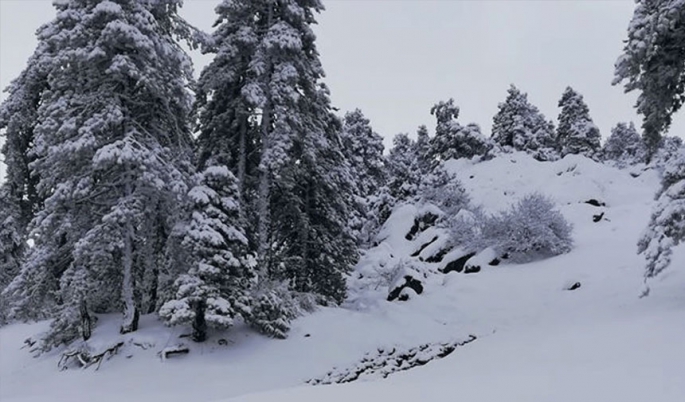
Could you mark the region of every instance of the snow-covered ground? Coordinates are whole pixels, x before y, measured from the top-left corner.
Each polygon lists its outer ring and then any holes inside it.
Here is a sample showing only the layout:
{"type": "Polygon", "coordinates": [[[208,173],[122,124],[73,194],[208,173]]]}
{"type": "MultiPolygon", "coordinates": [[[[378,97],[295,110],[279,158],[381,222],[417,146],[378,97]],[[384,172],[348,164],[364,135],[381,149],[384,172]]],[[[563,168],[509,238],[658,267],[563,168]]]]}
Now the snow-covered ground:
{"type": "MultiPolygon", "coordinates": [[[[603,401],[685,401],[685,247],[677,249],[670,269],[650,284],[651,295],[642,299],[644,260],[635,254],[637,241],[648,220],[659,178],[654,171],[618,170],[577,156],[551,163],[539,163],[520,153],[476,164],[466,161],[449,161],[448,168],[457,174],[475,202],[491,213],[505,208],[527,193],[538,192],[551,196],[574,227],[575,248],[568,254],[530,264],[487,266],[477,274],[437,273],[426,279],[424,293],[405,302],[386,302],[387,286],[354,289],[349,303],[343,308],[324,308],[295,322],[288,340],[270,340],[239,326],[200,345],[178,338],[185,330],[178,328],[171,334],[153,316],[143,317],[140,331],[127,337],[119,355],[103,363],[100,369],[57,371],[58,352],[33,359],[21,346],[24,339],[39,332],[46,324],[18,324],[0,328],[0,402],[74,401],[342,401],[526,401],[603,401]],[[382,379],[373,376],[345,385],[310,386],[305,381],[354,366],[367,353],[389,348],[412,348],[423,344],[452,342],[466,339],[471,334],[478,338],[444,358],[382,379]],[[191,347],[190,354],[161,361],[156,353],[183,341],[191,347]],[[584,203],[592,198],[607,204],[603,208],[584,203]],[[572,291],[564,290],[577,281],[582,287],[572,291]],[[593,215],[604,212],[603,220],[593,222],[593,215]]],[[[412,207],[403,209],[406,219],[397,214],[383,235],[385,241],[363,258],[358,271],[367,273],[373,266],[409,258],[423,238],[411,242],[403,238],[417,209],[412,207]]],[[[96,332],[115,333],[116,317],[102,317],[96,332]]],[[[418,235],[429,239],[438,233],[434,231],[418,235]]]]}

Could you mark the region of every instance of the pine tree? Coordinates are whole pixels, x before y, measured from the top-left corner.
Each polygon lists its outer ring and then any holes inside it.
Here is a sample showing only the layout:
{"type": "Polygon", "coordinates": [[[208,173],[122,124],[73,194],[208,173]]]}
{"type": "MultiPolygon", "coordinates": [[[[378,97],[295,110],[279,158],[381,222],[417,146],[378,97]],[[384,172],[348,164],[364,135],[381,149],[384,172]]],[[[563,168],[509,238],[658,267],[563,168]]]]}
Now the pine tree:
{"type": "Polygon", "coordinates": [[[658,167],[662,167],[666,165],[672,159],[678,155],[680,149],[683,145],[683,141],[682,138],[674,136],[663,136],[660,141],[656,152],[653,156],[650,163],[658,167]]]}
{"type": "Polygon", "coordinates": [[[249,284],[252,277],[255,261],[247,252],[247,239],[240,225],[238,190],[235,178],[226,166],[209,166],[199,176],[198,184],[190,190],[189,195],[192,209],[189,221],[181,226],[182,245],[187,256],[186,262],[190,267],[187,273],[180,275],[175,284],[176,294],[174,299],[166,302],[160,310],[160,316],[171,325],[184,324],[192,324],[194,341],[201,342],[207,338],[207,328],[227,328],[232,325],[234,317],[241,315],[249,318],[249,284]]]}
{"type": "Polygon", "coordinates": [[[675,155],[666,162],[662,182],[662,189],[658,195],[657,202],[646,230],[638,244],[638,252],[645,255],[647,262],[645,277],[649,278],[658,275],[670,265],[673,247],[681,244],[685,238],[685,147],[681,146],[675,155]]]}
{"type": "Polygon", "coordinates": [[[217,56],[200,78],[200,114],[201,118],[200,161],[223,155],[222,161],[237,175],[242,201],[248,222],[256,222],[247,230],[250,243],[257,254],[260,281],[267,285],[272,279],[289,280],[293,291],[312,292],[340,301],[345,291],[342,274],[348,270],[355,252],[348,249],[353,237],[346,231],[352,190],[348,166],[341,152],[340,125],[332,114],[327,89],[319,83],[324,75],[319,58],[311,25],[315,23],[314,13],[322,11],[324,6],[317,0],[225,0],[216,9],[219,16],[211,49],[217,56]]]}
{"type": "Polygon", "coordinates": [[[383,138],[372,129],[370,122],[363,114],[361,110],[357,109],[348,113],[344,116],[341,137],[344,157],[350,162],[351,173],[356,183],[358,197],[365,198],[372,194],[376,193],[385,180],[385,170],[383,154],[384,149],[383,138]]]}
{"type": "Polygon", "coordinates": [[[388,183],[389,194],[397,201],[404,201],[409,200],[416,196],[421,182],[421,176],[415,142],[405,133],[397,134],[393,139],[393,146],[390,150],[387,159],[388,172],[389,176],[388,183]]]}
{"type": "Polygon", "coordinates": [[[0,186],[0,324],[4,323],[7,313],[7,307],[4,295],[2,293],[3,289],[18,275],[22,260],[26,247],[26,240],[24,236],[25,228],[21,223],[21,213],[19,200],[12,196],[5,185],[0,186]]]}
{"type": "Polygon", "coordinates": [[[656,152],[661,137],[669,128],[673,114],[678,111],[685,101],[685,0],[636,0],[637,5],[628,28],[628,37],[625,43],[623,53],[616,62],[614,85],[624,82],[626,92],[636,90],[640,92],[636,105],[638,111],[643,117],[643,131],[650,158],[656,152]]]}
{"type": "MultiPolygon", "coordinates": [[[[6,175],[0,189],[0,292],[17,276],[25,252],[28,231],[27,227],[42,203],[36,188],[38,178],[31,173],[30,164],[34,159],[31,150],[33,145],[37,111],[42,94],[47,90],[47,73],[49,62],[44,56],[45,49],[40,46],[28,62],[28,66],[7,89],[8,97],[0,106],[0,134],[5,140],[1,151],[7,168],[6,175]]],[[[0,295],[0,322],[7,308],[4,296],[0,295]]]]}
{"type": "Polygon", "coordinates": [[[369,242],[369,235],[364,229],[368,214],[370,197],[374,196],[384,184],[386,179],[385,162],[383,155],[384,146],[382,137],[373,131],[369,120],[365,118],[361,110],[357,109],[345,115],[341,132],[342,150],[344,158],[349,166],[350,180],[354,186],[352,198],[349,202],[352,206],[349,227],[358,244],[363,245],[369,242]]]}
{"type": "Polygon", "coordinates": [[[433,167],[430,160],[431,156],[431,142],[429,134],[428,129],[425,125],[420,125],[417,131],[417,138],[415,144],[416,150],[416,154],[418,158],[419,169],[421,170],[422,174],[428,174],[433,167]]]}
{"type": "Polygon", "coordinates": [[[47,75],[51,61],[46,55],[45,44],[41,43],[27,62],[27,68],[10,85],[6,90],[9,94],[7,98],[0,106],[0,136],[5,137],[2,152],[7,169],[4,184],[11,196],[19,200],[21,211],[21,221],[24,226],[30,222],[34,214],[40,207],[42,201],[39,196],[36,188],[37,178],[31,171],[29,165],[34,159],[31,150],[34,143],[34,132],[37,121],[37,112],[42,94],[48,90],[47,75]]]}
{"type": "Polygon", "coordinates": [[[545,119],[538,109],[528,101],[527,95],[513,85],[509,88],[506,100],[498,105],[498,113],[493,117],[492,140],[501,146],[519,151],[525,151],[534,155],[536,159],[543,160],[554,159],[554,150],[556,146],[553,125],[545,119]]]}
{"type": "Polygon", "coordinates": [[[567,87],[557,105],[562,109],[558,118],[559,124],[557,130],[557,137],[561,155],[562,157],[568,154],[581,154],[590,157],[600,148],[600,141],[601,137],[598,129],[594,124],[589,115],[589,108],[585,103],[582,96],[570,87],[567,87]]]}
{"type": "Polygon", "coordinates": [[[491,150],[493,146],[482,134],[478,125],[474,124],[470,124],[464,127],[458,123],[459,109],[454,103],[454,99],[450,99],[446,102],[440,102],[431,108],[431,114],[436,116],[437,123],[435,136],[431,140],[431,157],[433,166],[449,159],[467,158],[471,158],[477,155],[485,155],[491,150]]]}
{"type": "Polygon", "coordinates": [[[618,123],[612,130],[611,134],[605,143],[602,149],[602,157],[606,160],[616,161],[620,166],[644,162],[646,158],[646,150],[643,142],[633,123],[628,124],[624,123],[618,123]]]}
{"type": "Polygon", "coordinates": [[[42,345],[43,351],[68,341],[78,334],[82,319],[89,309],[98,312],[123,311],[122,333],[136,330],[141,298],[140,280],[155,264],[156,254],[149,252],[151,244],[164,244],[151,230],[160,219],[172,227],[178,197],[185,192],[192,139],[187,123],[190,109],[187,87],[192,75],[190,60],[177,43],[175,37],[190,30],[176,14],[181,1],[145,2],[130,0],[108,1],[71,0],[56,3],[57,17],[38,32],[39,48],[50,63],[46,81],[50,91],[41,93],[31,153],[36,158],[31,164],[31,177],[38,177],[37,191],[45,203],[32,221],[34,244],[19,274],[6,290],[11,302],[11,314],[21,317],[57,317],[42,345]]]}

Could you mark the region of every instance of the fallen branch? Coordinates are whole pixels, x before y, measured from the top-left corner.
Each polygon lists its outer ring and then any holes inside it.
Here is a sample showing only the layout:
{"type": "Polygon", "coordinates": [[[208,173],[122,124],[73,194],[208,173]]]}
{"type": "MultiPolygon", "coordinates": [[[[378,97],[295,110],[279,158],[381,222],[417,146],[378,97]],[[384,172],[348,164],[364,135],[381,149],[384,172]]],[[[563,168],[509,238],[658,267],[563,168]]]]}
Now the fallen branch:
{"type": "Polygon", "coordinates": [[[102,360],[106,358],[108,359],[117,354],[120,347],[124,345],[124,341],[119,341],[110,347],[105,349],[98,353],[94,354],[90,352],[85,344],[80,348],[68,351],[63,353],[58,363],[59,370],[65,370],[68,368],[69,360],[72,358],[77,361],[81,369],[85,369],[97,363],[96,371],[99,370],[102,360]]]}
{"type": "Polygon", "coordinates": [[[160,355],[163,361],[168,359],[170,357],[168,356],[183,354],[188,354],[189,352],[189,348],[183,344],[173,346],[164,348],[160,353],[160,355]]]}

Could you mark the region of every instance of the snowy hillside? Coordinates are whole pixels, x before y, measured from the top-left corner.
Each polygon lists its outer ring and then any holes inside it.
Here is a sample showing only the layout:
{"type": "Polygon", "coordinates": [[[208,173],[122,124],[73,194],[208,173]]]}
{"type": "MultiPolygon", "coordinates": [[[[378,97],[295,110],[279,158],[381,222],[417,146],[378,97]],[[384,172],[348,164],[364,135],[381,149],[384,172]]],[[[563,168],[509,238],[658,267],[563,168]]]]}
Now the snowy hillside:
{"type": "MultiPolygon", "coordinates": [[[[481,205],[487,214],[502,210],[533,191],[549,196],[573,227],[574,248],[567,254],[527,264],[502,263],[494,267],[483,263],[479,273],[440,272],[450,255],[435,263],[421,261],[445,234],[433,226],[407,237],[416,216],[432,211],[429,205],[398,206],[379,235],[377,246],[366,252],[350,279],[350,296],[342,308],[323,308],[294,322],[287,340],[268,339],[238,325],[225,333],[214,333],[204,345],[177,336],[189,332],[179,327],[171,337],[155,316],[143,316],[138,332],[111,338],[111,343],[124,342],[118,354],[101,365],[100,369],[58,371],[58,350],[33,358],[22,348],[24,339],[46,329],[46,323],[16,324],[0,328],[0,400],[6,402],[71,401],[325,401],[453,401],[461,398],[473,401],[685,401],[685,291],[685,274],[675,267],[685,266],[685,247],[676,248],[671,270],[650,282],[651,296],[642,299],[644,259],[636,254],[636,243],[648,221],[659,179],[657,172],[638,168],[619,170],[573,154],[557,162],[539,162],[522,152],[479,163],[464,160],[448,161],[447,168],[462,182],[474,204],[481,205]],[[384,378],[383,370],[370,371],[351,384],[312,386],[306,382],[355,370],[363,359],[387,355],[394,350],[421,350],[430,358],[437,356],[439,347],[421,345],[459,345],[447,356],[384,378]],[[401,261],[420,265],[424,275],[421,295],[410,294],[407,301],[386,301],[391,280],[386,272],[401,261]],[[159,351],[183,342],[191,352],[162,361],[159,351]],[[436,243],[420,248],[436,237],[436,243]]],[[[96,330],[114,334],[117,323],[112,317],[101,317],[96,330]]]]}

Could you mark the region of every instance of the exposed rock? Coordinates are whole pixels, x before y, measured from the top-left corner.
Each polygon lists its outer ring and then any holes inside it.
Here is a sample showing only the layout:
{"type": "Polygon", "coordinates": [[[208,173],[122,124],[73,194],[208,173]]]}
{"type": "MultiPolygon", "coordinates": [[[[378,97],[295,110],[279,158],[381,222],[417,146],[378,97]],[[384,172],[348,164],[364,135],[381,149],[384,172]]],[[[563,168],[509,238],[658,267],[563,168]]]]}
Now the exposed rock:
{"type": "Polygon", "coordinates": [[[464,274],[475,273],[480,272],[482,268],[486,265],[496,265],[500,263],[500,259],[498,257],[498,253],[495,249],[491,247],[487,247],[466,261],[464,265],[464,274]]]}
{"type": "Polygon", "coordinates": [[[436,241],[439,237],[440,236],[435,236],[433,239],[426,243],[421,246],[418,250],[411,254],[412,257],[415,257],[419,256],[421,252],[436,241]]]}
{"type": "Polygon", "coordinates": [[[432,255],[425,259],[425,262],[432,263],[436,263],[441,262],[446,254],[450,251],[451,251],[450,248],[446,248],[442,249],[438,252],[436,254],[432,255]]]}
{"type": "MultiPolygon", "coordinates": [[[[392,301],[398,298],[402,293],[403,289],[408,288],[412,289],[416,294],[421,294],[423,291],[423,287],[422,283],[411,275],[407,275],[409,274],[403,276],[404,282],[398,285],[393,286],[387,297],[387,301],[392,301]]],[[[402,300],[408,300],[409,296],[408,295],[402,300]]]]}
{"type": "Polygon", "coordinates": [[[416,234],[434,225],[439,216],[429,212],[416,218],[412,227],[405,237],[406,240],[412,240],[415,238],[416,234]]]}
{"type": "Polygon", "coordinates": [[[596,207],[604,207],[607,205],[603,202],[599,201],[596,199],[591,199],[586,201],[585,202],[585,203],[596,207]]]}
{"type": "Polygon", "coordinates": [[[464,266],[467,261],[477,253],[473,252],[460,257],[455,260],[448,263],[441,271],[446,274],[453,271],[460,272],[464,271],[464,266]]]}
{"type": "Polygon", "coordinates": [[[598,222],[602,220],[605,214],[603,211],[602,213],[594,215],[593,216],[593,222],[597,223],[598,222]]]}

